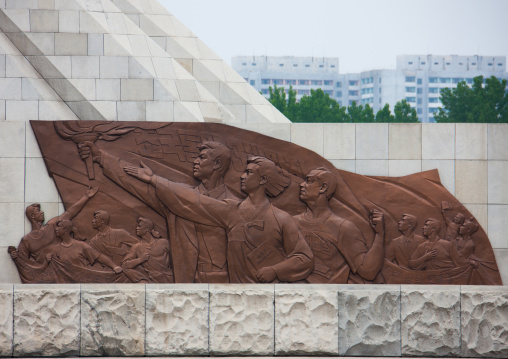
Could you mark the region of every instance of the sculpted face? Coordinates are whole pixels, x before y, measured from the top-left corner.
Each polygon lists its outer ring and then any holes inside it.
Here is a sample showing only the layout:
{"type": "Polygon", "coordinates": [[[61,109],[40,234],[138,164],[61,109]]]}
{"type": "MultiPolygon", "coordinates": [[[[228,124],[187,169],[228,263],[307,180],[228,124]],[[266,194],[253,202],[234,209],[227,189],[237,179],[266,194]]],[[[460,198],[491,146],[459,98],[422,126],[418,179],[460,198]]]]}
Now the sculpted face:
{"type": "Polygon", "coordinates": [[[261,185],[259,176],[256,170],[258,165],[253,163],[249,163],[246,168],[240,179],[241,190],[248,194],[257,189],[261,185]]]}
{"type": "Polygon", "coordinates": [[[61,222],[58,222],[56,227],[55,228],[55,232],[57,237],[60,237],[66,232],[65,227],[62,226],[61,222]]]}
{"type": "Polygon", "coordinates": [[[456,224],[460,224],[464,223],[465,218],[463,214],[459,213],[454,217],[454,220],[453,220],[456,224]]]}
{"type": "Polygon", "coordinates": [[[432,234],[435,230],[435,226],[433,222],[431,221],[426,221],[423,227],[423,234],[427,237],[432,234]]]}
{"type": "Polygon", "coordinates": [[[407,216],[403,216],[399,222],[398,223],[398,227],[399,231],[403,232],[406,231],[411,228],[411,224],[409,219],[407,216]]]}
{"type": "Polygon", "coordinates": [[[97,213],[96,215],[94,215],[92,222],[92,227],[95,229],[99,228],[103,223],[104,222],[97,213]]]}
{"type": "Polygon", "coordinates": [[[211,153],[212,149],[202,149],[198,156],[194,161],[193,170],[193,174],[196,179],[200,180],[208,178],[212,175],[215,169],[214,168],[215,162],[212,158],[211,153]]]}
{"type": "Polygon", "coordinates": [[[35,207],[31,216],[33,219],[34,220],[38,222],[44,222],[45,218],[44,216],[44,212],[42,211],[37,207],[35,207]]]}
{"type": "Polygon", "coordinates": [[[140,221],[139,223],[138,221],[138,225],[136,228],[136,235],[141,236],[142,236],[149,232],[150,231],[145,222],[140,221]]]}
{"type": "Polygon", "coordinates": [[[300,199],[305,202],[315,200],[319,197],[321,188],[322,187],[321,183],[317,179],[317,171],[311,171],[307,176],[305,181],[300,184],[300,199]]]}

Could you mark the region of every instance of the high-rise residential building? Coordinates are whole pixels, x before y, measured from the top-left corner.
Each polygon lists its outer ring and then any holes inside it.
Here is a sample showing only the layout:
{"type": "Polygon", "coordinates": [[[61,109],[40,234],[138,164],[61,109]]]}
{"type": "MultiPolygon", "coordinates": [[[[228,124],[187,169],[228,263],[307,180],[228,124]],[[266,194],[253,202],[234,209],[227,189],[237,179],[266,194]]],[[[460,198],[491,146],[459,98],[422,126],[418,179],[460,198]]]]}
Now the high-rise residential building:
{"type": "Polygon", "coordinates": [[[505,56],[469,56],[403,55],[397,57],[397,69],[372,70],[359,73],[339,74],[339,58],[300,57],[242,56],[233,57],[231,66],[257,90],[267,97],[269,96],[269,87],[283,87],[287,90],[291,85],[296,92],[298,99],[310,94],[310,90],[320,88],[343,106],[351,105],[353,101],[363,105],[369,104],[376,114],[387,102],[392,110],[397,102],[404,99],[415,109],[421,122],[434,122],[434,114],[441,105],[440,98],[441,89],[448,87],[453,88],[462,80],[471,85],[474,77],[482,75],[486,78],[494,76],[500,79],[508,79],[505,56]]]}

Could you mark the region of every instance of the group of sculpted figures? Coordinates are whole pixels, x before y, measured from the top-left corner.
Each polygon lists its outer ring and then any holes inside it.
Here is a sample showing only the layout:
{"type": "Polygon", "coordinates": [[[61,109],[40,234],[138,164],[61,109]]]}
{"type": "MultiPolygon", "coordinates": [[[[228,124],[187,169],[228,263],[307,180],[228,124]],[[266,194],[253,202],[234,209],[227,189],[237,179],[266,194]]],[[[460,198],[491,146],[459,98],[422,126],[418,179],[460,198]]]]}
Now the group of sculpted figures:
{"type": "Polygon", "coordinates": [[[411,271],[428,271],[467,266],[478,268],[473,237],[479,224],[459,213],[451,219],[449,206],[443,205],[443,220],[436,218],[417,218],[409,213],[403,214],[397,226],[402,236],[395,238],[385,238],[385,223],[382,211],[372,208],[369,219],[376,236],[371,246],[367,245],[362,233],[353,223],[336,215],[328,204],[338,185],[337,177],[327,168],[317,168],[309,172],[300,186],[299,199],[306,204],[306,211],[294,217],[273,205],[269,198],[279,196],[292,181],[275,163],[265,157],[251,156],[240,179],[240,186],[247,198],[237,198],[223,182],[231,161],[230,149],[218,142],[203,142],[193,165],[193,175],[200,185],[193,188],[157,175],[142,161],[139,167],[101,149],[90,141],[79,145],[81,159],[90,158],[101,167],[105,176],[142,201],[166,219],[168,231],[166,239],[154,229],[154,222],[149,218],[138,218],[135,236],[125,230],[110,227],[110,214],[98,208],[89,222],[97,232],[91,239],[82,238],[71,221],[100,189],[92,188],[63,214],[44,223],[44,214],[37,203],[26,208],[26,215],[32,226],[32,231],[23,238],[17,248],[10,247],[9,251],[24,283],[74,282],[217,283],[291,282],[312,283],[385,283],[381,269],[388,262],[411,271]],[[445,239],[438,237],[442,225],[447,227],[445,239]]]}

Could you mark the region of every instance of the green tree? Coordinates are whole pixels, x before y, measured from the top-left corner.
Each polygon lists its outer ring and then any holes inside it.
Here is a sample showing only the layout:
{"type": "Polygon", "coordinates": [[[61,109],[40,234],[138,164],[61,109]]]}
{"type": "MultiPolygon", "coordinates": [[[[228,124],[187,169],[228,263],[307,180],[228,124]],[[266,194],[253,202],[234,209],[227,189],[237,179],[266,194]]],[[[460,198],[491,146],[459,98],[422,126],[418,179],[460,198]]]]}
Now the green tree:
{"type": "Polygon", "coordinates": [[[356,101],[353,101],[351,105],[347,107],[347,111],[350,121],[356,123],[366,123],[375,122],[375,116],[372,108],[367,103],[364,108],[363,105],[357,105],[356,101]]]}
{"type": "Polygon", "coordinates": [[[394,122],[399,123],[414,123],[419,122],[417,116],[416,110],[409,105],[405,99],[397,102],[394,108],[394,122]]]}
{"type": "Polygon", "coordinates": [[[375,122],[380,123],[390,123],[395,122],[395,118],[391,113],[390,107],[389,104],[385,104],[385,105],[382,109],[378,111],[376,115],[375,122]]]}
{"type": "Polygon", "coordinates": [[[503,79],[502,81],[493,76],[485,80],[485,86],[483,76],[478,76],[473,79],[473,83],[470,88],[465,81],[459,82],[455,89],[444,88],[441,92],[441,100],[443,107],[439,109],[435,116],[436,122],[444,123],[449,122],[491,123],[508,122],[508,93],[506,92],[507,80],[503,79]]]}
{"type": "Polygon", "coordinates": [[[347,119],[348,119],[345,108],[340,106],[339,104],[321,89],[311,90],[310,96],[304,96],[301,98],[298,106],[297,117],[293,122],[321,122],[325,123],[338,122],[348,122],[347,119]]]}
{"type": "Polygon", "coordinates": [[[271,86],[269,89],[269,95],[268,101],[290,120],[294,122],[294,120],[297,116],[298,108],[298,104],[296,100],[296,91],[293,90],[291,85],[287,94],[287,99],[286,96],[285,88],[281,87],[280,88],[275,85],[273,90],[271,86]]]}

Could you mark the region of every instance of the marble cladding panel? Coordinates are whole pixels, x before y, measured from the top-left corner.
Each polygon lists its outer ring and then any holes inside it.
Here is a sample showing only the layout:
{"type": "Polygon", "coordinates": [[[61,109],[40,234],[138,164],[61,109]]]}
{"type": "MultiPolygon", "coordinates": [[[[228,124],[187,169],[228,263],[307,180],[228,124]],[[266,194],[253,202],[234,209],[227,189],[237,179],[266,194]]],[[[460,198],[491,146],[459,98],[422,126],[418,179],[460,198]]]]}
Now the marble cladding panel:
{"type": "Polygon", "coordinates": [[[223,285],[215,284],[210,286],[209,341],[211,355],[255,355],[272,356],[274,352],[274,285],[223,285]]]}
{"type": "Polygon", "coordinates": [[[338,285],[306,285],[276,284],[275,289],[275,355],[337,355],[339,351],[338,344],[338,285]]]}
{"type": "Polygon", "coordinates": [[[13,284],[0,284],[0,357],[8,357],[12,356],[13,350],[13,284]]]}
{"type": "Polygon", "coordinates": [[[195,356],[208,355],[208,319],[209,301],[208,284],[168,284],[147,284],[146,289],[146,336],[145,355],[149,356],[170,355],[177,355],[195,356]]]}
{"type": "Polygon", "coordinates": [[[350,356],[401,356],[400,319],[400,286],[390,285],[371,285],[367,286],[346,285],[340,287],[338,298],[339,302],[338,314],[339,320],[339,355],[350,356]]]}
{"type": "Polygon", "coordinates": [[[81,300],[81,339],[80,356],[143,356],[145,352],[145,284],[126,284],[122,285],[106,284],[90,285],[82,285],[81,300]]]}
{"type": "Polygon", "coordinates": [[[14,285],[14,342],[13,349],[15,357],[40,356],[79,356],[80,330],[80,306],[79,302],[80,294],[80,286],[76,284],[69,284],[64,286],[56,285],[38,284],[40,285],[14,285]]]}
{"type": "Polygon", "coordinates": [[[508,358],[508,291],[502,288],[493,286],[463,286],[461,289],[461,356],[466,357],[477,357],[508,358]]]}
{"type": "Polygon", "coordinates": [[[311,150],[322,156],[323,156],[323,129],[324,124],[318,124],[293,123],[291,126],[291,142],[311,150]]]}
{"type": "Polygon", "coordinates": [[[460,286],[415,286],[407,285],[401,287],[401,356],[460,356],[460,286]]]}
{"type": "Polygon", "coordinates": [[[367,160],[387,160],[389,153],[388,124],[356,124],[356,159],[367,160]]]}
{"type": "Polygon", "coordinates": [[[422,155],[422,131],[421,124],[409,124],[399,123],[397,124],[389,124],[388,131],[389,129],[389,160],[420,160],[422,155]]]}

